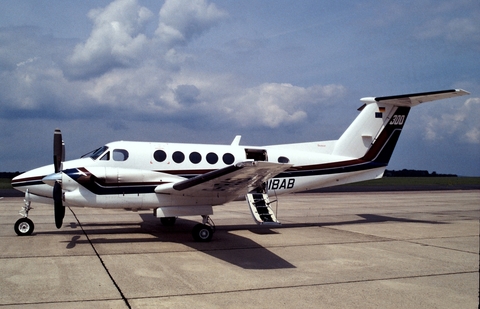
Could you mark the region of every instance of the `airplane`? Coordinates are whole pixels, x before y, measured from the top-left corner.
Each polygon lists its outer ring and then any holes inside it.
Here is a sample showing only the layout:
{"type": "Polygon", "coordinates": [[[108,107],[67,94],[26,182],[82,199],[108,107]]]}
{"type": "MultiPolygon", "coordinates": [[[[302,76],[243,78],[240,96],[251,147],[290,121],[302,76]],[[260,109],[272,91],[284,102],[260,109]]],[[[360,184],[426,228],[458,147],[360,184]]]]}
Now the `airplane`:
{"type": "Polygon", "coordinates": [[[110,209],[149,210],[165,225],[173,225],[179,216],[202,216],[202,222],[193,226],[192,235],[195,241],[209,242],[216,228],[210,217],[214,207],[245,197],[254,221],[258,224],[280,224],[271,206],[270,196],[309,190],[379,178],[383,176],[411,108],[425,102],[456,97],[470,94],[462,89],[446,90],[390,96],[361,98],[363,104],[358,115],[338,140],[321,141],[263,146],[240,146],[241,136],[236,136],[230,145],[121,141],[109,143],[94,150],[78,159],[65,161],[65,147],[60,129],[54,130],[53,153],[53,164],[30,170],[12,179],[12,187],[25,193],[24,204],[20,212],[21,218],[14,225],[15,232],[20,236],[31,235],[35,225],[28,217],[32,202],[53,204],[56,228],[62,227],[66,207],[93,207],[110,209]]]}

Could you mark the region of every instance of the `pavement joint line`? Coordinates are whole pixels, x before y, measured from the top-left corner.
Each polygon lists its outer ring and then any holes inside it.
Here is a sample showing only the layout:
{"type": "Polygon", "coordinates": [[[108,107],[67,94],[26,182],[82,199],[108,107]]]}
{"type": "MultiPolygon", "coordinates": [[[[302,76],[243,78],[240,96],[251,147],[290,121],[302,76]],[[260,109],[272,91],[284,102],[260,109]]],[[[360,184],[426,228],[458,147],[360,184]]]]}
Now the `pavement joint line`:
{"type": "MultiPolygon", "coordinates": [[[[473,254],[478,254],[478,253],[462,250],[426,244],[420,242],[416,242],[415,240],[438,239],[446,239],[450,238],[452,239],[460,237],[475,237],[478,235],[464,235],[462,236],[440,237],[412,238],[414,239],[397,239],[374,236],[380,239],[378,239],[367,241],[349,241],[325,243],[308,243],[284,245],[279,245],[261,246],[263,245],[232,248],[225,248],[203,249],[193,248],[181,250],[175,250],[163,252],[152,251],[129,253],[111,253],[106,255],[110,256],[123,255],[156,254],[189,253],[187,252],[204,252],[227,251],[244,250],[267,249],[314,246],[319,246],[338,245],[371,243],[392,242],[407,242],[423,246],[427,246],[473,254]]],[[[10,256],[0,257],[0,260],[5,259],[10,259],[14,258],[19,259],[37,258],[39,257],[43,258],[54,257],[63,257],[63,255],[49,255],[47,256],[38,256],[34,257],[28,256],[23,257],[21,256],[10,256]]],[[[87,234],[86,236],[89,243],[92,247],[95,240],[92,241],[87,234]]],[[[356,232],[347,231],[341,230],[341,231],[364,235],[370,235],[356,232]]],[[[88,254],[84,254],[80,255],[76,255],[73,257],[84,256],[92,256],[88,254]]],[[[96,256],[98,256],[97,251],[93,248],[96,256]]],[[[325,227],[332,229],[337,229],[330,227],[325,227]]]]}
{"type": "Polygon", "coordinates": [[[120,287],[116,282],[112,275],[108,269],[105,263],[93,244],[88,235],[84,229],[81,223],[76,215],[70,207],[68,207],[78,224],[88,241],[106,272],[109,277],[125,303],[128,308],[131,309],[131,306],[127,299],[123,293],[120,287]]]}
{"type": "Polygon", "coordinates": [[[0,308],[3,307],[15,306],[34,305],[56,304],[69,304],[89,302],[104,302],[115,301],[119,301],[119,299],[117,298],[106,298],[102,299],[83,299],[73,300],[55,301],[35,302],[14,303],[6,303],[0,304],[0,308]]]}
{"type": "MultiPolygon", "coordinates": [[[[411,243],[423,246],[425,246],[442,249],[459,252],[478,255],[480,253],[478,252],[474,252],[458,249],[445,247],[436,245],[428,244],[423,243],[414,241],[406,240],[404,241],[410,243],[411,243]]],[[[439,238],[422,238],[425,239],[441,239],[439,238]]],[[[419,239],[415,239],[413,240],[417,240],[419,239]]]]}
{"type": "Polygon", "coordinates": [[[226,294],[247,292],[256,291],[264,291],[282,289],[313,287],[328,286],[332,285],[349,284],[357,283],[374,282],[386,281],[393,280],[412,279],[421,278],[436,277],[453,275],[477,273],[479,270],[474,270],[470,271],[463,271],[446,273],[404,276],[384,278],[378,278],[358,280],[351,280],[335,282],[316,283],[295,285],[287,286],[276,286],[260,288],[241,289],[235,290],[216,291],[195,293],[190,293],[174,294],[154,296],[136,297],[131,297],[132,300],[137,299],[147,299],[164,298],[173,297],[196,296],[226,294]]]}
{"type": "MultiPolygon", "coordinates": [[[[419,240],[436,239],[445,239],[452,238],[450,239],[461,237],[477,237],[477,235],[462,235],[460,236],[438,237],[431,237],[404,239],[397,239],[385,237],[380,237],[384,240],[363,241],[358,243],[372,243],[379,242],[398,241],[410,243],[425,246],[448,250],[454,251],[471,254],[480,254],[478,253],[463,250],[435,245],[418,242],[419,240]]],[[[350,231],[346,231],[351,233],[370,236],[379,237],[379,236],[357,232],[350,231]]],[[[345,230],[339,230],[334,227],[324,227],[326,228],[333,229],[339,231],[343,231],[345,230]]],[[[344,243],[335,243],[337,244],[342,244],[344,243]]]]}

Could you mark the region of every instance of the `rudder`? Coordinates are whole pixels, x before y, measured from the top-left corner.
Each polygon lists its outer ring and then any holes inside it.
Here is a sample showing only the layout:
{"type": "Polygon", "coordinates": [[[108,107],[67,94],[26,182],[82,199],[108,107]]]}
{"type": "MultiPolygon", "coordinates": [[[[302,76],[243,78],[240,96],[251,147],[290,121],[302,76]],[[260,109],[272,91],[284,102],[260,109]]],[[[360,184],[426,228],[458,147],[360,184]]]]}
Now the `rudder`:
{"type": "Polygon", "coordinates": [[[383,140],[381,138],[386,128],[392,127],[389,123],[397,123],[392,126],[401,130],[405,122],[408,112],[398,106],[387,104],[383,104],[375,102],[369,102],[361,108],[361,112],[348,128],[336,142],[333,154],[353,158],[360,158],[365,156],[371,150],[374,145],[383,140]]]}

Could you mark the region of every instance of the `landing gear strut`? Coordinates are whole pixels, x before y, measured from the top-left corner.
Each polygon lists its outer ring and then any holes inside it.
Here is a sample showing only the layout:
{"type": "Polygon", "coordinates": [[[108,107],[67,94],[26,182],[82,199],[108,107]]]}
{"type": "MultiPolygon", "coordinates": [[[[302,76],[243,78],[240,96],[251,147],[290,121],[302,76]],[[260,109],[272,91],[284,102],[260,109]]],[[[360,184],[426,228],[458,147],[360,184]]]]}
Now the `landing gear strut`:
{"type": "Polygon", "coordinates": [[[32,221],[28,217],[28,212],[32,209],[28,188],[25,193],[24,205],[19,213],[19,214],[23,217],[18,220],[17,221],[14,226],[14,229],[17,235],[22,236],[26,236],[31,235],[34,229],[34,225],[32,221]]]}
{"type": "Polygon", "coordinates": [[[207,215],[202,215],[203,221],[203,223],[198,223],[200,224],[195,225],[192,231],[192,235],[195,241],[200,242],[209,242],[212,238],[215,231],[215,226],[213,222],[209,216],[207,215]]]}

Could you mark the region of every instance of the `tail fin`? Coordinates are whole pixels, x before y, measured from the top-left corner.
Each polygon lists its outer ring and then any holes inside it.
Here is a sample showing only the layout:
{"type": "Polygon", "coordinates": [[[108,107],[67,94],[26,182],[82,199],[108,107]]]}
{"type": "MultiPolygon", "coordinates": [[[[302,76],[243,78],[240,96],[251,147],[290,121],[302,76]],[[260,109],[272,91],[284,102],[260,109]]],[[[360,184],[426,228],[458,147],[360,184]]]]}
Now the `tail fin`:
{"type": "Polygon", "coordinates": [[[353,122],[342,135],[336,143],[332,154],[355,158],[359,158],[369,161],[375,162],[385,166],[389,161],[409,112],[412,107],[425,102],[465,95],[470,93],[460,89],[452,89],[432,92],[409,94],[385,97],[372,97],[360,99],[366,104],[360,108],[361,112],[353,122]]]}

